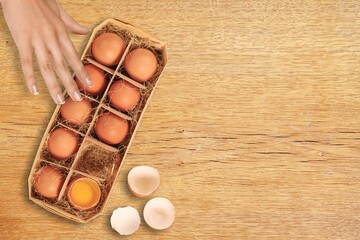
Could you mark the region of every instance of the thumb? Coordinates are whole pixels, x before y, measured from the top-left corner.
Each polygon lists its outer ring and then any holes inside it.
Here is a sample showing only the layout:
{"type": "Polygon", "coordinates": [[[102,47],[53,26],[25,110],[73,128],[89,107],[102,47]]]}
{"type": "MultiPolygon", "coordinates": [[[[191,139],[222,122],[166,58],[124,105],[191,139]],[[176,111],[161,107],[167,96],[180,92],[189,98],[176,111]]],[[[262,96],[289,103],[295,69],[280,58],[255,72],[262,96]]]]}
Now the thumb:
{"type": "Polygon", "coordinates": [[[60,13],[60,16],[61,18],[68,30],[69,31],[75,34],[84,35],[88,34],[91,30],[90,28],[83,26],[82,26],[75,21],[60,5],[58,5],[60,13]]]}

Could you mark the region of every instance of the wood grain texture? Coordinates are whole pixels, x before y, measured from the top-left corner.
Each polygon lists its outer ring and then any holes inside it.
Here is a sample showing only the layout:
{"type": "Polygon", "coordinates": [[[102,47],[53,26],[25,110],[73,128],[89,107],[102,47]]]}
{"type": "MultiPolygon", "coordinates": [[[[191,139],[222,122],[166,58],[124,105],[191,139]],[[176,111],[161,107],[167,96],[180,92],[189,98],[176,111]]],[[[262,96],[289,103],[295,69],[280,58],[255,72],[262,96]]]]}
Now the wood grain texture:
{"type": "MultiPolygon", "coordinates": [[[[94,25],[109,17],[119,17],[155,35],[168,44],[169,62],[142,122],[103,215],[86,225],[76,224],[47,212],[29,201],[27,194],[27,179],[38,145],[54,106],[42,80],[40,81],[41,95],[34,97],[29,95],[23,82],[18,54],[3,18],[0,18],[0,71],[2,79],[2,90],[0,94],[0,155],[0,239],[119,239],[119,235],[110,228],[109,220],[112,210],[120,206],[130,205],[141,211],[147,201],[130,195],[126,185],[126,175],[132,167],[142,164],[154,166],[160,171],[162,183],[155,195],[166,197],[173,201],[177,212],[175,224],[169,230],[158,232],[150,230],[143,221],[137,234],[124,239],[360,239],[360,170],[359,166],[360,140],[360,16],[360,2],[356,0],[340,1],[301,0],[297,1],[238,1],[234,0],[180,1],[132,1],[128,0],[78,1],[62,0],[62,4],[76,20],[85,25],[94,25]]],[[[86,37],[71,36],[80,53],[86,44],[86,37]]]]}

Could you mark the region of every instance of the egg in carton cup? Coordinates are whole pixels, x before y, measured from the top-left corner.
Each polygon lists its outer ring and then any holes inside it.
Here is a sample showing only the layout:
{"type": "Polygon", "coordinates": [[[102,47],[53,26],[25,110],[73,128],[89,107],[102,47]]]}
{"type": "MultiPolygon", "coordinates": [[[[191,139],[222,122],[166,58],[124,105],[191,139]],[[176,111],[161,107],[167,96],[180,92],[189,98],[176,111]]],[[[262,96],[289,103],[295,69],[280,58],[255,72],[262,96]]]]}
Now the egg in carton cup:
{"type": "Polygon", "coordinates": [[[94,84],[92,88],[86,88],[74,77],[80,89],[84,100],[80,102],[73,102],[66,93],[66,104],[57,106],[47,127],[39,147],[28,179],[29,197],[33,202],[53,213],[77,222],[85,223],[99,216],[103,211],[117,176],[123,163],[145,110],[158,83],[167,61],[167,54],[165,44],[154,37],[127,23],[117,19],[107,19],[94,29],[81,58],[94,84]]]}

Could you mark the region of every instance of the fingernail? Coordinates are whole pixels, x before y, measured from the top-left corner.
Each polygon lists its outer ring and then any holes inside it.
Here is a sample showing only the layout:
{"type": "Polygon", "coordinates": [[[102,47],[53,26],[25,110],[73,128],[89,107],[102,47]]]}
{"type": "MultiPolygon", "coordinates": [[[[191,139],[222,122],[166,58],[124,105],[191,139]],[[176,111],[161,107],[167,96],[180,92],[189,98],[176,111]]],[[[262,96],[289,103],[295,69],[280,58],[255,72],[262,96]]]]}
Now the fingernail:
{"type": "Polygon", "coordinates": [[[75,91],[74,93],[74,97],[76,101],[81,101],[82,99],[82,97],[79,91],[75,91]]]}
{"type": "Polygon", "coordinates": [[[57,103],[60,104],[64,104],[65,102],[64,98],[62,94],[57,94],[56,97],[57,103]]]}
{"type": "Polygon", "coordinates": [[[31,87],[31,88],[33,95],[38,95],[39,93],[39,92],[38,88],[36,84],[33,84],[31,87]]]}
{"type": "Polygon", "coordinates": [[[93,85],[93,83],[90,77],[88,75],[85,79],[85,82],[88,87],[92,87],[93,85]]]}

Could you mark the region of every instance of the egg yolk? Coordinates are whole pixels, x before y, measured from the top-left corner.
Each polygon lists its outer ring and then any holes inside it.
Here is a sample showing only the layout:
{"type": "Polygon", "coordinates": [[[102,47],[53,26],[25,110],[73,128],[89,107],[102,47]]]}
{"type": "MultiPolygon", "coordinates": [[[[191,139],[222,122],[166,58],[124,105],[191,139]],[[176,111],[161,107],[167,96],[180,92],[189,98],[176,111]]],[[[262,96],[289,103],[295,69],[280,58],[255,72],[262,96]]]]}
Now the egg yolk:
{"type": "Polygon", "coordinates": [[[73,183],[69,194],[72,203],[81,208],[86,209],[90,208],[98,203],[98,202],[100,198],[100,190],[96,183],[91,180],[87,179],[82,179],[73,183]]]}

